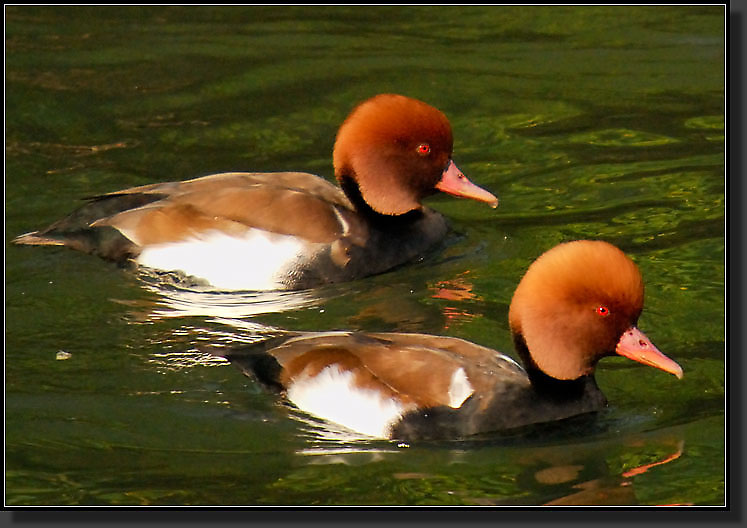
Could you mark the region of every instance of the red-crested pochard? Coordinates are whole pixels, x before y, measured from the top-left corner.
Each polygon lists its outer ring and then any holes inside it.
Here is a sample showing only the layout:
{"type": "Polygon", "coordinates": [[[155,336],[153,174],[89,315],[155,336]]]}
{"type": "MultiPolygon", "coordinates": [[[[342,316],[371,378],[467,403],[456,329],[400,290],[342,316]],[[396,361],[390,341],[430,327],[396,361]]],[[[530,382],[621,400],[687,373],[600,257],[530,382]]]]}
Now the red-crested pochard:
{"type": "Polygon", "coordinates": [[[313,174],[293,172],[263,173],[222,173],[180,182],[157,183],[96,196],[74,213],[42,230],[22,235],[14,240],[17,244],[66,246],[119,262],[133,261],[142,266],[165,271],[176,271],[225,290],[300,289],[382,273],[421,256],[439,243],[448,231],[444,217],[420,204],[423,198],[440,191],[497,205],[496,196],[470,182],[452,161],[452,131],[445,114],[424,102],[400,95],[382,94],[360,103],[347,117],[338,132],[333,154],[334,171],[339,187],[313,174]]]}
{"type": "Polygon", "coordinates": [[[535,423],[549,422],[599,410],[608,403],[594,380],[594,369],[601,358],[616,354],[682,377],[682,367],[661,353],[636,326],[643,304],[643,281],[635,264],[620,249],[603,241],[575,241],[558,245],[538,258],[528,269],[515,292],[508,314],[515,346],[525,368],[500,352],[457,338],[417,334],[336,332],[298,335],[281,342],[269,339],[260,353],[255,347],[222,354],[248,375],[281,392],[297,409],[365,435],[401,440],[428,439],[457,439],[478,433],[505,430],[535,423]]]}

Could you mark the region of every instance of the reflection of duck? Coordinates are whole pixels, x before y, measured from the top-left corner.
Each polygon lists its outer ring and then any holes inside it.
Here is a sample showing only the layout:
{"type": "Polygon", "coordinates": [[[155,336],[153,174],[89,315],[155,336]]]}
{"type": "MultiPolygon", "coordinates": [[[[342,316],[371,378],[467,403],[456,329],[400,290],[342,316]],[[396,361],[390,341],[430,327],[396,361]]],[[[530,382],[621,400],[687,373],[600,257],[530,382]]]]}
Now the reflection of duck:
{"type": "MultiPolygon", "coordinates": [[[[468,301],[481,300],[481,297],[472,292],[473,285],[467,277],[471,271],[467,270],[454,279],[442,281],[438,282],[434,287],[435,291],[431,298],[458,303],[468,301]]],[[[442,307],[442,312],[445,319],[444,329],[448,329],[455,325],[467,320],[473,319],[479,315],[459,307],[457,307],[447,304],[442,307]]]]}
{"type": "Polygon", "coordinates": [[[365,101],[354,109],[338,131],[333,158],[338,187],[315,175],[295,172],[263,173],[223,173],[185,181],[146,185],[98,196],[66,218],[45,229],[17,237],[16,244],[67,246],[117,261],[133,260],[143,266],[166,271],[177,271],[206,281],[217,289],[238,290],[301,289],[380,273],[419,257],[442,240],[447,230],[443,216],[421,205],[422,198],[439,191],[496,204],[495,196],[468,181],[451,159],[453,142],[450,124],[441,112],[423,102],[399,95],[383,94],[365,101]]]}
{"type": "Polygon", "coordinates": [[[661,353],[635,325],[643,308],[643,283],[636,265],[617,248],[601,241],[577,241],[559,245],[544,254],[530,266],[516,290],[508,315],[516,347],[526,369],[495,351],[460,339],[419,334],[383,333],[362,334],[339,332],[302,335],[281,342],[263,354],[231,352],[225,356],[248,374],[284,392],[288,399],[302,410],[367,435],[408,440],[422,438],[451,438],[561,419],[601,409],[607,402],[594,381],[594,368],[601,357],[617,354],[682,377],[681,367],[661,353]]]}
{"type": "MultiPolygon", "coordinates": [[[[649,471],[658,466],[664,465],[676,460],[683,454],[684,442],[680,440],[675,451],[653,462],[634,467],[622,473],[623,480],[616,478],[598,478],[573,484],[574,492],[550,501],[544,505],[568,506],[589,505],[631,505],[637,502],[631,478],[649,471]]],[[[575,480],[583,466],[556,466],[540,471],[535,474],[537,481],[543,484],[561,484],[575,480]],[[562,480],[555,482],[548,482],[548,476],[562,476],[562,480]],[[571,471],[566,471],[571,467],[571,471]]]]}
{"type": "Polygon", "coordinates": [[[206,317],[216,320],[235,320],[237,325],[241,319],[258,315],[297,310],[314,306],[322,302],[322,297],[315,295],[310,290],[294,291],[219,292],[189,288],[155,286],[146,283],[146,288],[159,296],[156,303],[147,315],[147,320],[155,320],[182,317],[206,317]]]}
{"type": "Polygon", "coordinates": [[[610,423],[608,416],[591,424],[585,419],[573,419],[562,424],[547,424],[529,427],[518,434],[502,435],[482,435],[458,442],[433,443],[427,449],[381,441],[346,441],[344,436],[324,442],[303,434],[306,446],[297,453],[305,456],[304,463],[276,482],[276,491],[281,492],[303,481],[323,486],[311,486],[317,496],[347,486],[345,481],[375,476],[380,485],[375,490],[350,487],[349,503],[413,504],[428,500],[444,505],[523,506],[544,504],[564,506],[595,505],[639,505],[677,502],[683,487],[661,475],[638,481],[629,474],[644,471],[677,474],[675,466],[683,451],[688,431],[697,436],[699,426],[676,426],[640,433],[624,419],[610,423]],[[356,467],[353,471],[342,468],[342,464],[356,467]]]}

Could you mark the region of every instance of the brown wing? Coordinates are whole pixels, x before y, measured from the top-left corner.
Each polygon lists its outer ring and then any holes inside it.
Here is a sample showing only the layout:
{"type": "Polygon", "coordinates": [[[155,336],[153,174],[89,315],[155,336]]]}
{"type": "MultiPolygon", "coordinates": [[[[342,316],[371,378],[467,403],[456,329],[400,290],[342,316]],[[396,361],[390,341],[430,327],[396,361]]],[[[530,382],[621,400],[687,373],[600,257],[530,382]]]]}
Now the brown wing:
{"type": "Polygon", "coordinates": [[[495,351],[459,339],[417,334],[340,334],[311,335],[293,339],[269,351],[283,368],[279,382],[286,387],[302,375],[314,376],[329,364],[336,364],[340,368],[354,373],[356,383],[363,388],[375,389],[389,395],[396,395],[405,403],[414,403],[420,408],[454,405],[450,392],[455,374],[461,367],[473,392],[477,394],[488,393],[497,379],[494,375],[497,370],[513,371],[518,379],[524,377],[520,368],[511,362],[501,359],[495,351]]]}
{"type": "Polygon", "coordinates": [[[190,180],[158,183],[134,187],[94,197],[95,198],[140,194],[153,194],[174,197],[185,194],[191,194],[200,193],[209,195],[220,189],[231,188],[245,188],[257,185],[263,185],[305,192],[318,196],[327,201],[344,205],[348,203],[338,187],[318,176],[309,173],[295,172],[251,173],[239,172],[230,172],[210,175],[190,180]]]}
{"type": "Polygon", "coordinates": [[[343,229],[335,211],[335,205],[345,206],[345,199],[339,189],[319,177],[304,173],[225,173],[174,184],[159,184],[130,189],[113,194],[152,193],[168,196],[138,209],[130,210],[97,221],[93,225],[115,227],[140,246],[178,240],[201,231],[215,229],[231,233],[240,232],[248,226],[276,233],[299,236],[312,242],[327,243],[339,237],[343,229]]]}
{"type": "Polygon", "coordinates": [[[181,182],[160,183],[136,187],[90,198],[90,202],[46,229],[18,237],[15,242],[21,244],[49,244],[66,245],[117,260],[138,254],[142,245],[175,241],[211,228],[231,233],[243,232],[248,226],[283,234],[297,235],[312,242],[332,242],[344,230],[334,208],[349,205],[340,189],[323,179],[307,173],[280,173],[223,173],[181,182]],[[117,247],[115,252],[107,247],[117,247]]]}
{"type": "Polygon", "coordinates": [[[232,234],[239,234],[248,227],[257,228],[279,234],[296,235],[312,242],[328,243],[338,238],[343,230],[333,205],[315,196],[293,190],[256,185],[248,188],[223,188],[210,193],[200,193],[180,194],[137,209],[125,211],[111,217],[93,222],[92,227],[110,226],[119,230],[140,246],[181,240],[187,236],[214,228],[232,234]]]}

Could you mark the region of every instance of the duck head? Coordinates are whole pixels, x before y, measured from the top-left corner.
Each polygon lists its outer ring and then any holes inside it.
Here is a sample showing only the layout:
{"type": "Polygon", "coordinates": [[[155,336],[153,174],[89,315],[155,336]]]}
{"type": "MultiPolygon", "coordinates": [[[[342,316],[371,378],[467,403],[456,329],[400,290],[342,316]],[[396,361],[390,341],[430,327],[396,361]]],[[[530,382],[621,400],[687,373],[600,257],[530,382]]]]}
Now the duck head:
{"type": "Polygon", "coordinates": [[[660,352],[636,325],[643,308],[644,287],[641,275],[636,265],[620,250],[607,242],[583,240],[560,244],[543,254],[529,267],[514,294],[509,311],[509,322],[518,351],[528,371],[537,370],[557,380],[573,380],[593,373],[597,362],[603,357],[616,354],[663,370],[681,378],[683,373],[680,366],[660,352]]]}
{"type": "Polygon", "coordinates": [[[421,208],[421,199],[438,191],[489,203],[494,207],[499,202],[494,195],[469,181],[452,161],[453,138],[450,123],[442,112],[418,100],[396,94],[380,94],[359,104],[348,116],[339,129],[334,147],[333,160],[337,180],[354,203],[356,193],[375,212],[385,215],[400,215],[421,208]]]}

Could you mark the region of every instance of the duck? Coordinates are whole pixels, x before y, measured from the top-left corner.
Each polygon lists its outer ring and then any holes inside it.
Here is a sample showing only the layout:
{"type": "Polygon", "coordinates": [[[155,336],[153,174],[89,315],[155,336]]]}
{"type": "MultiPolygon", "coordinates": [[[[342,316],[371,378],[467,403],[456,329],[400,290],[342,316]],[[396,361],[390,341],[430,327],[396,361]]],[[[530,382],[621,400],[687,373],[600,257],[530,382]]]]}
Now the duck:
{"type": "Polygon", "coordinates": [[[315,332],[268,338],[263,342],[219,353],[242,372],[283,397],[285,402],[296,410],[363,437],[411,442],[418,440],[459,440],[486,433],[514,431],[526,426],[556,422],[581,415],[592,416],[608,404],[593,375],[600,359],[609,356],[621,356],[683,378],[683,370],[676,362],[663,354],[637,326],[644,302],[644,286],[638,266],[621,250],[608,242],[597,240],[579,240],[561,243],[539,256],[526,270],[511,299],[508,317],[515,350],[521,363],[495,350],[457,337],[409,333],[374,333],[354,331],[315,332]]]}
{"type": "Polygon", "coordinates": [[[120,263],[178,275],[219,290],[298,290],[380,274],[423,257],[443,241],[449,229],[444,216],[420,203],[425,197],[440,192],[497,206],[499,200],[489,191],[471,182],[452,160],[453,139],[450,121],[440,110],[420,100],[398,94],[379,94],[356,105],[340,126],[333,149],[333,167],[338,186],[317,175],[301,172],[234,172],[214,174],[184,181],[149,184],[91,197],[82,207],[46,228],[15,237],[15,244],[65,246],[120,263]]]}

